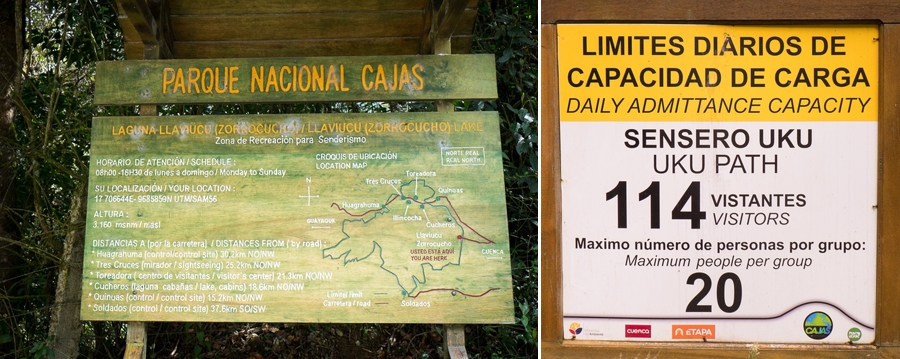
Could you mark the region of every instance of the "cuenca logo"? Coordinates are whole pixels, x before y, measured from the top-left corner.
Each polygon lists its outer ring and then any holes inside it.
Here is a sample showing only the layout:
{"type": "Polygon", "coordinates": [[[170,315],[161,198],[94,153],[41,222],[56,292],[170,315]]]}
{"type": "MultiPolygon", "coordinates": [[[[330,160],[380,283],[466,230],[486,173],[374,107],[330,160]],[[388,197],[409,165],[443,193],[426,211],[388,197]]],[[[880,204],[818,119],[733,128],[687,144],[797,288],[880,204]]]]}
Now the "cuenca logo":
{"type": "Polygon", "coordinates": [[[625,338],[651,338],[651,325],[625,325],[625,338]]]}
{"type": "Polygon", "coordinates": [[[672,339],[701,339],[706,340],[715,339],[715,325],[704,325],[672,325],[672,339]]]}
{"type": "Polygon", "coordinates": [[[574,336],[582,333],[583,328],[581,326],[578,322],[572,322],[569,327],[569,332],[574,336]]]}

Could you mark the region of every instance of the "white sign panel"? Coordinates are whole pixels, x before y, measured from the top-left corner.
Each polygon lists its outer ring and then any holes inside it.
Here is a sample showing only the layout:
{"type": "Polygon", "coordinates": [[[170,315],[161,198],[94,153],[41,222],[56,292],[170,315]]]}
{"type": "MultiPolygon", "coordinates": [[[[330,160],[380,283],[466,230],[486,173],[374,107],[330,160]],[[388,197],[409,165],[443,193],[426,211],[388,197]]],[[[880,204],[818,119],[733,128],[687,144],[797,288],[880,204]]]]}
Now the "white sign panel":
{"type": "Polygon", "coordinates": [[[816,343],[872,342],[875,329],[876,200],[878,59],[876,26],[811,27],[660,25],[559,25],[560,129],[562,195],[563,329],[566,338],[603,340],[816,343]]]}

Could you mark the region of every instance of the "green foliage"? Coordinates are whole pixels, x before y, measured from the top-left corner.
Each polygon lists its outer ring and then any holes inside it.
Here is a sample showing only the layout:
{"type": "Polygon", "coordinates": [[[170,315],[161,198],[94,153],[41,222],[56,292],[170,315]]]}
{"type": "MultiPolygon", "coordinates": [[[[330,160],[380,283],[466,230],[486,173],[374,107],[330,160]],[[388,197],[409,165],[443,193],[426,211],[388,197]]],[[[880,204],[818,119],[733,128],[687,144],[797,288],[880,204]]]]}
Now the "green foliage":
{"type": "Polygon", "coordinates": [[[537,191],[538,135],[536,114],[538,105],[537,90],[537,51],[538,21],[536,0],[497,0],[480,2],[473,53],[494,53],[497,60],[498,100],[465,104],[475,109],[496,110],[501,114],[501,139],[504,151],[504,170],[506,181],[510,239],[516,307],[516,327],[490,326],[476,329],[484,332],[467,337],[467,349],[485,347],[483,356],[508,358],[517,357],[537,357],[537,323],[538,309],[537,294],[538,272],[537,191]]]}
{"type": "Polygon", "coordinates": [[[530,193],[537,193],[537,130],[536,113],[538,104],[537,99],[537,0],[498,0],[480,3],[474,48],[475,53],[494,53],[497,59],[498,100],[474,104],[478,109],[499,111],[505,122],[503,141],[509,161],[506,173],[510,178],[509,184],[520,186],[525,185],[530,193]]]}
{"type": "Polygon", "coordinates": [[[52,338],[49,338],[44,341],[40,341],[34,342],[31,349],[29,350],[30,358],[35,359],[52,359],[56,357],[49,345],[52,341],[52,338]]]}
{"type": "Polygon", "coordinates": [[[17,241],[20,266],[9,291],[0,295],[0,299],[13,313],[2,321],[0,339],[13,344],[11,353],[0,353],[0,358],[26,357],[47,358],[53,341],[47,338],[50,310],[54,297],[57,274],[65,236],[70,227],[69,212],[72,191],[77,184],[87,179],[87,163],[89,152],[90,120],[94,113],[92,98],[94,63],[99,60],[115,59],[123,54],[121,35],[118,30],[114,0],[75,1],[27,1],[25,37],[27,47],[23,67],[24,76],[20,88],[11,95],[17,111],[11,140],[0,141],[0,145],[16,153],[15,172],[16,204],[11,214],[18,225],[20,237],[17,241]]]}

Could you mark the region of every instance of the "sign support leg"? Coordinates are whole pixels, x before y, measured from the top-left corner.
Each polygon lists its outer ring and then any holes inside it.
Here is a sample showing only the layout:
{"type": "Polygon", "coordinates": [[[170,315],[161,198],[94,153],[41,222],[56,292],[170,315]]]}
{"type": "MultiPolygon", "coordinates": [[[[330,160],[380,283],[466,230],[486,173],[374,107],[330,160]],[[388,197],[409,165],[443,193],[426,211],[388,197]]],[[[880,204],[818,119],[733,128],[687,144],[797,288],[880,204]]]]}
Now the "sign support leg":
{"type": "Polygon", "coordinates": [[[124,359],[146,359],[146,322],[127,322],[126,349],[124,359]]]}
{"type": "Polygon", "coordinates": [[[446,346],[446,351],[450,359],[467,359],[468,357],[465,347],[465,325],[457,324],[444,324],[444,342],[446,346]]]}
{"type": "MultiPolygon", "coordinates": [[[[124,359],[146,359],[146,322],[127,322],[126,343],[126,349],[124,359]]],[[[158,116],[158,110],[156,105],[142,105],[140,108],[140,116],[158,116]]]]}
{"type": "MultiPolygon", "coordinates": [[[[432,25],[435,32],[434,47],[434,54],[441,55],[448,55],[452,53],[450,39],[453,31],[460,16],[465,8],[465,3],[462,1],[444,0],[435,16],[435,24],[432,25]]],[[[465,347],[465,325],[459,324],[444,324],[444,342],[446,346],[446,351],[450,359],[469,359],[465,347]]],[[[435,101],[435,105],[437,112],[454,112],[454,101],[435,101]]]]}
{"type": "MultiPolygon", "coordinates": [[[[465,347],[465,325],[457,324],[444,324],[444,341],[449,359],[467,359],[468,357],[465,347]]],[[[454,105],[453,101],[435,101],[435,105],[437,112],[454,112],[454,105]]],[[[449,46],[449,39],[437,42],[436,49],[442,43],[445,50],[435,53],[450,53],[449,46]]]]}

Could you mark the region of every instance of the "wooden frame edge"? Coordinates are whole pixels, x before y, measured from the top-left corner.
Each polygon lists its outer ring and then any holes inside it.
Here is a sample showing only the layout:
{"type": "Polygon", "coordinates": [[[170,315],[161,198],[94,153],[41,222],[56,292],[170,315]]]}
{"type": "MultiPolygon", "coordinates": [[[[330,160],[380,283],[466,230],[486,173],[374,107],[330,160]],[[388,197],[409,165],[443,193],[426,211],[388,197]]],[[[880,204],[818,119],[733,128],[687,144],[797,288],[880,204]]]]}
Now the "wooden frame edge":
{"type": "Polygon", "coordinates": [[[541,140],[540,157],[540,192],[541,225],[540,258],[541,262],[540,275],[541,284],[540,303],[541,312],[540,335],[542,342],[557,340],[562,327],[561,304],[558,294],[561,290],[561,260],[559,240],[561,213],[558,204],[560,200],[559,172],[559,136],[557,67],[556,56],[556,25],[541,25],[541,97],[540,136],[541,140]]]}
{"type": "Polygon", "coordinates": [[[900,65],[888,59],[900,59],[900,24],[881,24],[881,41],[879,54],[880,100],[878,135],[878,188],[877,204],[878,208],[877,237],[878,252],[876,270],[876,337],[873,345],[845,346],[724,344],[713,345],[655,342],[643,343],[620,342],[586,343],[566,342],[562,334],[561,298],[562,280],[560,237],[561,221],[560,194],[558,87],[557,62],[557,24],[542,23],[541,28],[541,82],[541,213],[541,330],[540,337],[542,358],[598,357],[735,358],[755,357],[754,351],[778,358],[889,358],[900,357],[900,298],[900,279],[896,278],[900,270],[900,80],[900,65]]]}
{"type": "Polygon", "coordinates": [[[900,142],[900,84],[897,80],[900,76],[900,67],[895,60],[900,57],[900,24],[884,24],[881,33],[881,103],[878,136],[879,145],[878,172],[878,223],[877,227],[878,249],[876,281],[876,343],[880,346],[900,346],[900,289],[900,281],[896,278],[900,270],[900,186],[900,142]]]}
{"type": "Polygon", "coordinates": [[[725,2],[706,0],[680,0],[676,1],[660,0],[602,0],[589,2],[574,0],[557,0],[542,2],[541,21],[545,23],[614,21],[701,22],[731,20],[802,21],[863,21],[878,20],[884,23],[900,23],[900,3],[893,0],[863,0],[857,1],[835,0],[786,0],[769,2],[754,0],[733,0],[725,2]]]}

